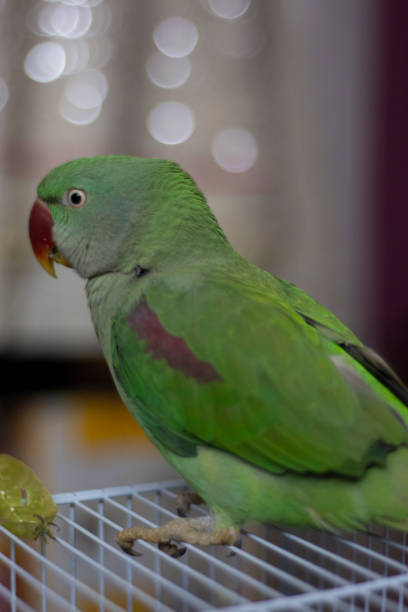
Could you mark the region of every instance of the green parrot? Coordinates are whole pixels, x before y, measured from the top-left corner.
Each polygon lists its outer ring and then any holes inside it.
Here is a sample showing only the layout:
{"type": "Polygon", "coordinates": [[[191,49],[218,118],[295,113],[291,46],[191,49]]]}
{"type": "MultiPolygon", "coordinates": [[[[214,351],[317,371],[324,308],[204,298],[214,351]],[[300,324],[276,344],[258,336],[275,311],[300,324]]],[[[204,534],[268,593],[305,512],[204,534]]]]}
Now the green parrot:
{"type": "Polygon", "coordinates": [[[364,529],[370,522],[408,530],[408,390],[387,364],[366,346],[330,312],[298,288],[253,265],[233,250],[199,189],[187,173],[172,161],[124,156],[103,156],[75,160],[55,168],[42,181],[30,215],[29,230],[33,250],[42,265],[54,275],[54,261],[71,266],[86,280],[87,297],[96,333],[121,398],[154,444],[208,506],[211,514],[201,518],[178,518],[158,528],[134,527],[120,531],[117,541],[129,553],[136,539],[154,542],[172,555],[180,554],[177,541],[200,545],[236,543],[246,520],[338,530],[364,529]]]}

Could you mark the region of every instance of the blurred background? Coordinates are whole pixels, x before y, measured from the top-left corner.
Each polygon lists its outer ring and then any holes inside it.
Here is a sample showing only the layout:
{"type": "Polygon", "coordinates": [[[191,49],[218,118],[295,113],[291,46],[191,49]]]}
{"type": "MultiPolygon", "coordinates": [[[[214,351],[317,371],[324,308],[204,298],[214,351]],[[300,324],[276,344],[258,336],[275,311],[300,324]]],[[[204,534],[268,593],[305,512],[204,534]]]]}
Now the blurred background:
{"type": "Polygon", "coordinates": [[[23,459],[36,470],[52,493],[165,479],[176,476],[152,447],[116,397],[91,325],[82,281],[70,270],[57,267],[58,282],[45,274],[32,255],[27,235],[27,220],[38,182],[50,168],[76,157],[114,153],[161,157],[178,161],[197,181],[236,249],[258,265],[299,285],[337,314],[368,343],[388,358],[401,376],[408,380],[407,339],[408,286],[406,279],[408,96],[407,77],[407,45],[408,2],[399,0],[151,0],[0,0],[0,282],[1,450],[23,459]]]}

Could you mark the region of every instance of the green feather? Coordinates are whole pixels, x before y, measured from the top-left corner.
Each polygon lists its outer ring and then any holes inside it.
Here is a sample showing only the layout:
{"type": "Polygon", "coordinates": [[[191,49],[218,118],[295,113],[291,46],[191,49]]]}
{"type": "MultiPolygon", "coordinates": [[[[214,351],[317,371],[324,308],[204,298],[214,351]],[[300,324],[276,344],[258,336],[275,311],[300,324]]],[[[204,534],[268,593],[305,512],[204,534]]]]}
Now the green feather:
{"type": "MultiPolygon", "coordinates": [[[[180,294],[172,276],[144,290],[144,297],[163,325],[173,336],[183,337],[195,356],[213,364],[221,379],[204,385],[174,370],[163,361],[155,359],[126,321],[127,315],[115,321],[113,328],[113,349],[117,364],[115,375],[126,388],[127,398],[139,397],[144,405],[142,418],[167,427],[172,433],[190,437],[231,453],[259,467],[277,472],[289,469],[300,472],[335,473],[349,477],[360,476],[372,462],[382,463],[388,446],[400,446],[406,439],[406,430],[395,413],[408,414],[407,409],[391,394],[389,407],[385,399],[387,392],[367,371],[367,383],[348,354],[322,336],[320,332],[306,323],[288,304],[283,304],[274,279],[260,291],[242,283],[248,263],[238,259],[234,273],[222,271],[221,279],[215,262],[190,291],[180,294]],[[339,357],[344,370],[351,364],[356,381],[356,389],[336,362],[339,357]],[[203,317],[206,322],[204,329],[195,322],[203,317]],[[378,396],[372,392],[370,383],[378,388],[378,396]],[[115,352],[115,346],[120,346],[120,357],[115,352]]],[[[165,446],[163,435],[157,432],[158,441],[165,446]]]]}
{"type": "Polygon", "coordinates": [[[39,196],[48,203],[54,220],[54,236],[58,249],[86,279],[87,295],[97,335],[123,401],[167,459],[205,499],[219,522],[239,527],[246,519],[350,529],[361,528],[370,520],[404,529],[408,527],[408,391],[388,366],[331,313],[298,288],[255,267],[233,251],[194,182],[177,165],[167,161],[111,156],[73,161],[52,171],[39,186],[39,196]],[[86,206],[77,211],[64,206],[64,192],[72,187],[87,191],[86,206]],[[143,309],[148,319],[137,319],[143,309]]]}

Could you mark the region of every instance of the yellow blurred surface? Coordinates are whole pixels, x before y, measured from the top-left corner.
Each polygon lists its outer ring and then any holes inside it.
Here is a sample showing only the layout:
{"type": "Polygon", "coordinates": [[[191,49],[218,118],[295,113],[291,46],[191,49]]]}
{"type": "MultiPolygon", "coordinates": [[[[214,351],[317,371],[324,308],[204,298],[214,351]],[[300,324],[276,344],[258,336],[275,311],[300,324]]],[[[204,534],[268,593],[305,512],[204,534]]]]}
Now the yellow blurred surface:
{"type": "Polygon", "coordinates": [[[133,439],[137,440],[139,446],[144,441],[148,442],[147,438],[141,428],[123,404],[116,394],[102,393],[82,393],[77,398],[78,409],[75,414],[76,426],[78,434],[78,442],[83,441],[84,445],[91,447],[102,445],[110,441],[119,441],[128,442],[133,439]]]}

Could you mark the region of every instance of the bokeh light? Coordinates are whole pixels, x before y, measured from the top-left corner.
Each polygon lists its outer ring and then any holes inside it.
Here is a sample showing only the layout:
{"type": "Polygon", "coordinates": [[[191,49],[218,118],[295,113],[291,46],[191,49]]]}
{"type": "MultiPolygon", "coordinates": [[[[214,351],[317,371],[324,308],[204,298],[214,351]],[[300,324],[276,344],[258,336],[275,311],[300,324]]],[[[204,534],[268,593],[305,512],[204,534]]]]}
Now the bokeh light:
{"type": "Polygon", "coordinates": [[[60,77],[64,71],[66,59],[65,52],[61,44],[54,42],[43,42],[34,46],[26,55],[24,63],[24,68],[27,75],[35,81],[44,83],[53,81],[60,77]]]}
{"type": "Polygon", "coordinates": [[[166,56],[159,52],[154,52],[148,59],[146,63],[146,71],[149,77],[154,84],[160,87],[169,89],[179,87],[185,83],[191,74],[191,63],[188,57],[173,58],[166,56]]]}
{"type": "Polygon", "coordinates": [[[86,7],[93,8],[101,4],[105,0],[45,0],[48,2],[62,1],[63,3],[64,4],[69,5],[86,7]]]}
{"type": "Polygon", "coordinates": [[[44,35],[53,36],[62,36],[69,37],[72,31],[74,31],[79,20],[79,8],[72,6],[67,6],[60,4],[50,5],[52,4],[45,4],[40,11],[38,18],[38,26],[44,35]]]}
{"type": "Polygon", "coordinates": [[[4,108],[7,103],[9,95],[9,93],[7,85],[3,78],[0,77],[0,112],[4,108]]]}
{"type": "Polygon", "coordinates": [[[236,19],[240,17],[246,13],[251,3],[251,0],[208,0],[209,7],[214,14],[219,17],[225,19],[236,19]]]}
{"type": "Polygon", "coordinates": [[[41,10],[38,16],[38,26],[44,35],[71,38],[78,38],[85,35],[88,31],[92,22],[92,12],[90,8],[86,7],[61,4],[46,4],[41,10]]]}
{"type": "Polygon", "coordinates": [[[87,41],[82,39],[78,40],[66,40],[62,43],[65,51],[66,59],[64,75],[71,75],[83,71],[88,65],[90,57],[90,50],[87,41]]]}
{"type": "Polygon", "coordinates": [[[101,105],[107,95],[108,87],[105,76],[99,71],[91,69],[77,75],[72,76],[68,82],[65,91],[65,97],[72,105],[82,109],[92,109],[101,105]]]}
{"type": "Polygon", "coordinates": [[[255,162],[258,154],[256,141],[252,134],[246,130],[238,128],[230,128],[219,131],[214,138],[212,145],[212,153],[217,164],[225,170],[232,173],[239,173],[248,170],[255,162]]]}
{"type": "Polygon", "coordinates": [[[169,101],[157,105],[151,112],[148,118],[147,125],[150,133],[155,140],[164,144],[171,145],[179,144],[186,141],[193,133],[195,126],[195,121],[193,113],[190,107],[182,103],[174,101],[169,101]]]}
{"type": "Polygon", "coordinates": [[[163,21],[154,29],[153,38],[157,47],[161,52],[169,57],[176,58],[184,57],[190,54],[196,46],[198,39],[198,31],[194,24],[188,19],[180,17],[173,17],[163,21]]]}
{"type": "Polygon", "coordinates": [[[61,114],[63,118],[71,123],[78,125],[87,125],[92,123],[99,117],[102,107],[102,105],[97,106],[94,108],[85,109],[87,108],[79,108],[78,106],[74,105],[64,96],[62,100],[61,100],[59,109],[61,114]]]}

